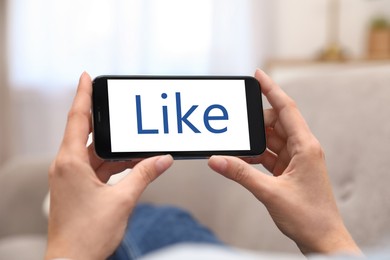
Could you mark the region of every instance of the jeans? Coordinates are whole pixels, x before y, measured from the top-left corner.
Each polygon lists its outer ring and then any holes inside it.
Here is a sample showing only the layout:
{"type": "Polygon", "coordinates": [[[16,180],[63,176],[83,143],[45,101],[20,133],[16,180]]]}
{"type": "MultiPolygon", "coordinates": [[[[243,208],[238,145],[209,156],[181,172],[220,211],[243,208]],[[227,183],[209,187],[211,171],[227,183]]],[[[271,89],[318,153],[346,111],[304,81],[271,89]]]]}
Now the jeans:
{"type": "Polygon", "coordinates": [[[140,204],[134,210],[132,216],[129,220],[125,235],[121,243],[109,260],[115,260],[136,259],[152,251],[174,244],[186,242],[191,243],[205,243],[219,245],[224,245],[211,231],[197,222],[190,214],[183,210],[175,207],[167,206],[154,206],[147,204],[140,204]]]}

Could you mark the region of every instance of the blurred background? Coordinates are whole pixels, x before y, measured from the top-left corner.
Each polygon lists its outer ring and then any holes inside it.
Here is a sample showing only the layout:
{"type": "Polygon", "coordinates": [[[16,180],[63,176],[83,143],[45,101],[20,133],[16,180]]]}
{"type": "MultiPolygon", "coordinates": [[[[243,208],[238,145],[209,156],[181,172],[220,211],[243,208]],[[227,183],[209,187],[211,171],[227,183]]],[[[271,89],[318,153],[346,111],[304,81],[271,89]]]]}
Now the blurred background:
{"type": "Polygon", "coordinates": [[[0,48],[1,65],[0,104],[1,121],[0,134],[0,163],[15,156],[34,155],[54,155],[61,139],[68,109],[80,74],[85,70],[93,77],[102,74],[239,74],[252,75],[255,68],[260,67],[284,79],[297,66],[319,60],[354,61],[389,58],[389,34],[390,0],[298,0],[294,1],[282,0],[267,1],[263,0],[149,0],[85,1],[67,0],[1,0],[0,48]],[[385,31],[370,38],[370,32],[374,28],[385,31]],[[370,41],[378,50],[370,50],[370,41]],[[284,72],[278,74],[280,67],[284,72]]]}
{"type": "MultiPolygon", "coordinates": [[[[47,210],[42,212],[42,205],[48,189],[47,170],[61,142],[67,115],[81,73],[86,70],[93,77],[103,74],[238,75],[253,75],[256,67],[262,68],[294,98],[312,130],[322,144],[325,151],[331,180],[339,207],[347,226],[359,245],[366,247],[381,246],[384,238],[388,249],[390,238],[390,227],[387,219],[390,213],[389,169],[390,137],[390,0],[134,0],[0,0],[0,192],[0,259],[42,259],[46,244],[47,210]],[[39,238],[28,242],[22,239],[18,250],[12,236],[38,234],[39,238]],[[4,250],[9,253],[26,253],[25,257],[4,255],[4,250]],[[32,257],[34,250],[38,251],[36,258],[32,257]]],[[[227,243],[244,248],[299,253],[295,245],[277,230],[264,207],[250,194],[239,186],[211,172],[204,160],[177,161],[169,171],[176,174],[166,174],[151,185],[144,194],[142,201],[164,204],[169,203],[188,209],[227,243]]]]}

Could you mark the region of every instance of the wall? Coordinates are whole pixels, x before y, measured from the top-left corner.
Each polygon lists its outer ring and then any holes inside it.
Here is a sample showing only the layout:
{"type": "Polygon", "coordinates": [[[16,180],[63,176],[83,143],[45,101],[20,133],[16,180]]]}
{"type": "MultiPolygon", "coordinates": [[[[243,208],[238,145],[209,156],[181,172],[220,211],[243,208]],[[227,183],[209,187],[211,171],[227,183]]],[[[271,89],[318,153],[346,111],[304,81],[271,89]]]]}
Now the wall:
{"type": "MultiPolygon", "coordinates": [[[[274,16],[275,34],[275,42],[273,56],[276,58],[284,58],[305,59],[312,58],[319,53],[327,42],[327,31],[328,17],[327,11],[330,0],[318,0],[314,1],[308,0],[274,0],[276,11],[274,16]]],[[[352,58],[360,58],[365,55],[367,26],[371,18],[374,16],[383,14],[390,19],[390,1],[386,0],[339,0],[340,4],[340,31],[339,36],[341,44],[352,58]]]]}
{"type": "MultiPolygon", "coordinates": [[[[215,10],[215,15],[220,14],[214,22],[221,26],[214,25],[219,34],[213,33],[213,45],[210,51],[209,72],[215,74],[252,74],[255,67],[262,67],[269,58],[290,59],[309,59],[315,57],[327,42],[327,11],[329,0],[276,0],[272,1],[262,0],[249,0],[240,2],[240,8],[235,8],[223,0],[215,0],[219,6],[215,10]],[[242,14],[251,16],[250,20],[242,19],[242,14]]],[[[5,98],[11,94],[6,87],[6,57],[4,37],[0,37],[0,148],[0,162],[7,156],[12,156],[46,154],[53,156],[58,149],[66,119],[66,114],[73,96],[73,89],[58,93],[56,97],[51,93],[40,93],[36,91],[28,91],[12,90],[11,99],[5,98]],[[9,113],[4,107],[10,107],[9,111],[13,112],[12,120],[8,120],[9,113]],[[7,133],[7,129],[12,129],[12,135],[7,133]]],[[[383,12],[390,17],[390,0],[341,0],[340,40],[355,58],[363,56],[365,48],[365,26],[372,15],[383,12]]],[[[5,35],[5,0],[0,0],[0,35],[5,35]]]]}
{"type": "MultiPolygon", "coordinates": [[[[6,44],[5,37],[0,37],[0,164],[5,161],[8,156],[9,145],[8,140],[9,140],[8,135],[8,126],[7,121],[8,115],[7,110],[9,101],[8,96],[7,78],[6,63],[6,44]]],[[[6,27],[6,0],[0,0],[0,36],[5,35],[6,27]]]]}
{"type": "MultiPolygon", "coordinates": [[[[66,28],[65,33],[61,33],[59,38],[54,34],[44,37],[48,33],[42,21],[38,23],[37,27],[24,33],[29,34],[34,32],[31,38],[25,37],[17,41],[7,41],[12,44],[20,44],[25,47],[38,46],[37,42],[42,44],[48,36],[51,40],[45,49],[41,50],[34,48],[33,55],[36,59],[30,59],[26,52],[27,47],[15,52],[22,58],[9,69],[15,75],[26,75],[31,72],[30,82],[26,83],[26,79],[13,80],[11,75],[10,80],[15,87],[11,88],[10,109],[12,113],[12,119],[9,124],[12,131],[11,139],[13,151],[9,153],[12,157],[27,156],[54,156],[61,140],[66,120],[66,115],[72,100],[77,82],[78,73],[74,78],[75,83],[71,85],[72,80],[66,81],[64,76],[70,68],[86,69],[93,76],[99,75],[88,69],[90,54],[101,53],[101,56],[113,57],[108,59],[100,74],[118,74],[118,71],[112,72],[117,67],[127,68],[128,73],[159,74],[168,73],[172,74],[189,73],[202,74],[206,73],[215,74],[244,74],[252,75],[256,67],[262,65],[268,57],[270,44],[268,36],[271,30],[269,23],[271,2],[266,0],[243,0],[239,2],[235,0],[213,0],[210,45],[205,53],[200,52],[198,60],[189,50],[200,49],[195,46],[201,43],[194,41],[194,46],[188,46],[195,37],[177,42],[175,46],[183,45],[180,50],[169,45],[165,49],[157,48],[157,39],[166,44],[166,36],[184,29],[188,30],[189,34],[203,36],[186,27],[182,29],[168,26],[161,28],[155,25],[161,18],[167,25],[166,14],[155,17],[156,6],[149,11],[150,6],[146,4],[141,10],[148,20],[148,16],[156,18],[147,21],[139,20],[140,27],[125,27],[150,34],[142,36],[147,40],[139,40],[133,32],[133,37],[117,37],[123,35],[119,29],[109,29],[119,33],[107,34],[121,44],[113,46],[119,51],[110,52],[113,48],[103,48],[107,45],[78,45],[79,42],[83,43],[86,38],[94,38],[92,29],[84,32],[92,37],[86,37],[76,36],[74,41],[70,40],[73,52],[58,46],[65,36],[72,37],[74,31],[68,25],[66,18],[53,21],[52,25],[60,24],[66,28]],[[139,55],[140,59],[135,58],[133,63],[126,63],[133,56],[125,54],[135,52],[139,55]],[[58,73],[62,64],[65,73],[58,73]],[[138,42],[133,45],[126,45],[130,42],[138,42]],[[15,74],[15,66],[20,69],[15,74]],[[71,86],[61,90],[61,86],[71,86]],[[127,46],[123,49],[115,46],[127,46]],[[153,31],[158,27],[160,31],[153,31]],[[43,56],[48,53],[53,55],[43,56]],[[117,56],[123,56],[120,60],[117,56]],[[66,23],[61,24],[64,19],[66,23]],[[138,45],[142,46],[136,50],[138,45]],[[40,64],[40,60],[45,61],[40,64]]],[[[190,26],[200,26],[198,19],[182,21],[190,26]]],[[[21,34],[26,27],[21,28],[9,26],[11,32],[21,34]]],[[[104,60],[98,54],[92,63],[102,64],[104,60]]],[[[18,4],[9,2],[8,10],[17,10],[18,4]]],[[[121,28],[122,19],[118,21],[118,28],[121,28]]],[[[178,40],[186,35],[182,31],[178,40]]],[[[10,21],[20,21],[10,16],[10,21]]],[[[56,9],[60,15],[62,9],[56,9]]],[[[77,35],[86,35],[78,31],[77,35]]],[[[57,16],[49,16],[53,20],[57,16]]],[[[75,14],[83,15],[82,11],[75,14]]],[[[41,4],[46,1],[36,1],[41,4]]],[[[188,6],[182,6],[185,10],[188,6]]],[[[22,6],[26,8],[21,1],[22,6]]]]}
{"type": "Polygon", "coordinates": [[[252,7],[251,20],[253,28],[249,28],[252,36],[250,48],[252,49],[252,53],[254,62],[252,65],[252,69],[256,67],[263,67],[266,62],[272,57],[273,48],[274,44],[274,28],[273,19],[275,11],[275,5],[273,1],[265,0],[251,0],[252,7]]]}

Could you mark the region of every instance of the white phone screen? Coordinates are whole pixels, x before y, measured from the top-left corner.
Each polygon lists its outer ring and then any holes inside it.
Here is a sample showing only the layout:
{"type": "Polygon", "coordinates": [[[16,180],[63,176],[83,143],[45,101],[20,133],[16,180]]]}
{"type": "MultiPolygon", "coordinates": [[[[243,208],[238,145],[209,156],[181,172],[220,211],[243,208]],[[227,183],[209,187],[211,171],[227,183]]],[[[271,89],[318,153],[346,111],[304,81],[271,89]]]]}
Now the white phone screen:
{"type": "Polygon", "coordinates": [[[209,151],[250,150],[245,82],[243,79],[232,80],[210,79],[141,79],[107,79],[109,113],[111,148],[112,152],[190,151],[209,151]]]}

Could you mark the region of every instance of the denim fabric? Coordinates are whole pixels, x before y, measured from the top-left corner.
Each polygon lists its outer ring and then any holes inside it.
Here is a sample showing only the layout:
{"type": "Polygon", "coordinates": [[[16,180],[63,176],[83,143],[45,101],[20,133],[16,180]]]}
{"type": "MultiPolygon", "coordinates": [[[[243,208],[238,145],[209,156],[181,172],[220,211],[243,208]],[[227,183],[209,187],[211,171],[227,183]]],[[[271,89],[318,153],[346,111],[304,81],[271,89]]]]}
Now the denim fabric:
{"type": "Polygon", "coordinates": [[[140,204],[135,209],[132,216],[129,220],[125,235],[120,245],[114,253],[109,259],[114,260],[136,259],[143,255],[158,249],[171,245],[184,242],[189,243],[204,243],[218,245],[224,244],[208,229],[200,224],[187,212],[179,208],[168,206],[154,206],[147,204],[140,204]]]}

